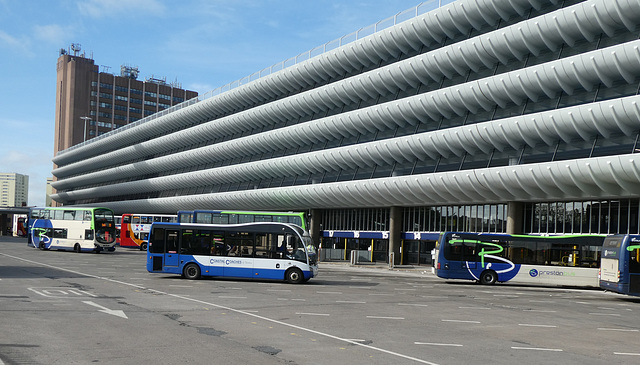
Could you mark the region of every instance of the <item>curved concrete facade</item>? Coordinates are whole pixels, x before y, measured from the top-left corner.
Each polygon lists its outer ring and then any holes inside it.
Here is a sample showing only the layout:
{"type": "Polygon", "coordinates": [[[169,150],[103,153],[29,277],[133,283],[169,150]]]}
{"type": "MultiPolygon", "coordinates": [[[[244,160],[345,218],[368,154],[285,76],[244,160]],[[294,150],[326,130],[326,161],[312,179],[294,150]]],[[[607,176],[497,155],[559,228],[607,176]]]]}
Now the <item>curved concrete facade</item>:
{"type": "Polygon", "coordinates": [[[640,42],[639,38],[640,0],[596,0],[564,2],[551,0],[460,0],[205,100],[192,100],[168,113],[135,123],[134,127],[114,131],[111,135],[59,153],[55,158],[54,200],[66,204],[106,204],[119,212],[148,212],[169,213],[184,209],[327,210],[460,205],[551,203],[573,201],[629,199],[629,212],[640,197],[640,158],[638,141],[640,126],[640,42]]]}

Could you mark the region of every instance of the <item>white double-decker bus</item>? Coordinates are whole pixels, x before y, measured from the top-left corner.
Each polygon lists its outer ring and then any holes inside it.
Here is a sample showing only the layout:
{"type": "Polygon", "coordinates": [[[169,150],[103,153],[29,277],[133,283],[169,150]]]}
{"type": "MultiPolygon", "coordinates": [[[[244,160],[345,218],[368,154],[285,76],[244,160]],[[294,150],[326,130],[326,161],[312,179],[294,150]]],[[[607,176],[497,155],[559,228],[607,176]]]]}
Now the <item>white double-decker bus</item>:
{"type": "Polygon", "coordinates": [[[113,211],[107,208],[77,207],[46,207],[44,208],[31,208],[29,213],[28,230],[28,243],[34,247],[46,250],[64,250],[80,252],[89,252],[114,251],[116,242],[116,231],[114,215],[113,211]]]}

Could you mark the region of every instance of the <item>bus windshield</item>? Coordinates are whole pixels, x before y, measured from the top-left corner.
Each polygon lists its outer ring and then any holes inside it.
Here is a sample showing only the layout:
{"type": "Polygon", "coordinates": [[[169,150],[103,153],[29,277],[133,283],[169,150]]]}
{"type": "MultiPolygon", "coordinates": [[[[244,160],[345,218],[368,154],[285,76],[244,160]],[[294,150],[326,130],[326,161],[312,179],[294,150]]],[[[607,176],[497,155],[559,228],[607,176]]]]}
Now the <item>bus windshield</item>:
{"type": "Polygon", "coordinates": [[[111,243],[115,242],[115,221],[114,216],[112,210],[107,209],[98,208],[94,210],[94,220],[95,228],[96,240],[101,243],[111,243]]]}

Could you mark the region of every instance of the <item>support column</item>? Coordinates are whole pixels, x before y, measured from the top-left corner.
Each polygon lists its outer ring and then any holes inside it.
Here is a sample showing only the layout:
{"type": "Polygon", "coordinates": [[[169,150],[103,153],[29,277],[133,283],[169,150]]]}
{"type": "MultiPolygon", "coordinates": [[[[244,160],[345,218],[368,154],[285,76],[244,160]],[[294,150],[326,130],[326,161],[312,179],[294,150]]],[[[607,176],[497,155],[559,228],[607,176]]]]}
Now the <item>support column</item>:
{"type": "Polygon", "coordinates": [[[312,239],[314,246],[318,249],[320,242],[321,226],[322,220],[321,222],[321,217],[322,211],[319,209],[312,209],[310,212],[309,226],[307,228],[312,239]]]}
{"type": "Polygon", "coordinates": [[[393,253],[394,260],[393,265],[401,265],[401,253],[400,251],[402,239],[402,207],[392,206],[390,209],[390,216],[389,239],[389,253],[393,253]]]}
{"type": "Polygon", "coordinates": [[[511,234],[523,234],[523,227],[524,203],[520,202],[510,201],[507,206],[507,220],[506,233],[511,234]]]}

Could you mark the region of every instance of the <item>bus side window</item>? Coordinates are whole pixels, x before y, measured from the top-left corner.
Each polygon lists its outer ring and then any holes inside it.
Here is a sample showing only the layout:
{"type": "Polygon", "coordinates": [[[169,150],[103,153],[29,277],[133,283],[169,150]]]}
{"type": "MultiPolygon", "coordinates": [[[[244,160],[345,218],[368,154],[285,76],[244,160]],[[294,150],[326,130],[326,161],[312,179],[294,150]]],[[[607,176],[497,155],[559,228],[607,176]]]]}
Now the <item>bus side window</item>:
{"type": "Polygon", "coordinates": [[[166,233],[165,239],[165,243],[166,253],[178,253],[179,243],[179,231],[177,230],[167,230],[166,233]]]}
{"type": "Polygon", "coordinates": [[[255,257],[260,258],[275,258],[276,250],[276,246],[272,243],[270,238],[273,238],[274,234],[256,234],[255,240],[255,244],[256,248],[255,257]]]}
{"type": "Polygon", "coordinates": [[[180,250],[181,255],[182,254],[188,254],[192,255],[195,254],[194,249],[195,244],[194,239],[194,230],[188,229],[186,229],[182,231],[180,250]]]}
{"type": "Polygon", "coordinates": [[[212,235],[211,251],[211,255],[220,256],[226,256],[227,254],[227,246],[225,243],[224,232],[220,232],[218,233],[214,232],[212,235]]]}
{"type": "Polygon", "coordinates": [[[445,243],[446,247],[444,248],[445,258],[448,260],[458,261],[462,261],[463,257],[463,247],[464,247],[462,239],[449,238],[445,243]]]}

